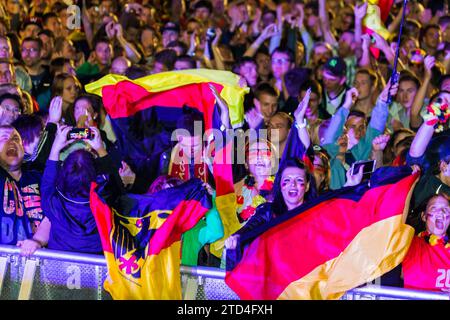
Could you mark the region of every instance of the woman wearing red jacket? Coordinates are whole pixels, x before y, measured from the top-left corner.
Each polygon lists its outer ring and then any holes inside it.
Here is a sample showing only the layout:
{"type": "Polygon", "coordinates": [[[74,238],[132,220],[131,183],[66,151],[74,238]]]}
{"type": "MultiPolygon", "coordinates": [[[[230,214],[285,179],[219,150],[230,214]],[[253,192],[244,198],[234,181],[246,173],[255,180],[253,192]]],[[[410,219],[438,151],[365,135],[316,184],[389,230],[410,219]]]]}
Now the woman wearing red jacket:
{"type": "Polygon", "coordinates": [[[407,255],[403,263],[404,288],[423,290],[444,291],[450,291],[450,248],[449,237],[450,213],[449,196],[443,193],[432,196],[428,201],[425,209],[421,216],[422,221],[426,224],[425,231],[420,232],[413,240],[407,255]]]}

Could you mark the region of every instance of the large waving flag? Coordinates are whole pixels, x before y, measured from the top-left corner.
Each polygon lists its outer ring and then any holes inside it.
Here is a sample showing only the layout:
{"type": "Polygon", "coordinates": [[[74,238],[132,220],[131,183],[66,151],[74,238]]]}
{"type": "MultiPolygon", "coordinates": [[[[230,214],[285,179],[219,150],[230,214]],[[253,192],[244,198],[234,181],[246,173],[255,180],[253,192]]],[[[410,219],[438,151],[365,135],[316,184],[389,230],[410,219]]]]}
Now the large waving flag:
{"type": "MultiPolygon", "coordinates": [[[[233,127],[242,124],[244,110],[243,105],[244,95],[249,91],[249,87],[243,88],[239,85],[239,76],[227,71],[204,69],[194,69],[178,71],[164,72],[133,80],[117,75],[108,75],[97,81],[86,86],[86,91],[95,94],[102,96],[106,110],[111,119],[123,155],[132,168],[147,179],[151,180],[156,178],[161,153],[170,146],[170,133],[155,129],[160,122],[165,123],[169,127],[173,128],[177,118],[182,114],[182,107],[187,106],[193,108],[202,113],[205,121],[205,130],[218,127],[217,123],[218,113],[215,104],[215,99],[208,85],[212,83],[229,107],[230,120],[233,127]],[[137,135],[129,129],[134,126],[143,126],[144,135],[137,135]]],[[[213,163],[213,172],[216,189],[216,205],[224,226],[225,237],[229,235],[240,226],[236,214],[236,197],[234,193],[233,177],[230,157],[232,146],[217,143],[213,163]]],[[[220,256],[223,240],[222,244],[215,253],[220,256]]]]}
{"type": "Polygon", "coordinates": [[[93,185],[91,189],[90,204],[97,223],[108,268],[108,277],[105,281],[104,286],[114,299],[181,299],[180,261],[182,233],[192,228],[205,214],[211,207],[211,198],[199,179],[193,179],[181,185],[145,196],[131,194],[119,196],[112,194],[108,185],[93,185]]]}
{"type": "Polygon", "coordinates": [[[250,88],[241,88],[239,84],[239,76],[227,71],[199,69],[164,72],[148,76],[134,80],[131,80],[123,76],[110,74],[85,86],[87,92],[102,96],[104,106],[111,120],[113,129],[117,137],[117,142],[123,158],[137,174],[150,181],[156,179],[159,172],[161,154],[172,146],[171,138],[172,132],[176,127],[176,121],[182,115],[184,107],[190,107],[203,114],[206,130],[219,127],[217,118],[219,114],[215,105],[215,99],[208,85],[210,83],[214,85],[220,95],[228,105],[231,124],[238,127],[243,121],[243,107],[244,95],[250,88]]]}
{"type": "Polygon", "coordinates": [[[249,87],[243,88],[239,86],[239,76],[227,71],[204,69],[191,69],[158,73],[134,80],[131,80],[124,76],[111,74],[85,86],[87,92],[102,96],[104,105],[107,112],[112,119],[118,119],[129,117],[145,110],[156,109],[161,121],[174,122],[173,115],[181,115],[181,110],[184,105],[194,108],[204,114],[206,130],[212,128],[214,105],[215,99],[208,86],[208,82],[214,84],[221,97],[225,100],[229,108],[230,119],[232,126],[237,126],[243,123],[243,107],[244,95],[249,91],[249,87]]]}
{"type": "Polygon", "coordinates": [[[410,175],[411,171],[407,166],[396,168],[381,168],[372,176],[370,188],[366,183],[358,186],[344,188],[324,195],[303,205],[246,234],[241,235],[240,244],[235,251],[227,251],[227,266],[226,283],[243,299],[269,300],[278,299],[338,299],[348,290],[372,280],[391,270],[401,262],[407,251],[414,234],[413,228],[405,224],[409,200],[418,175],[410,175]]]}

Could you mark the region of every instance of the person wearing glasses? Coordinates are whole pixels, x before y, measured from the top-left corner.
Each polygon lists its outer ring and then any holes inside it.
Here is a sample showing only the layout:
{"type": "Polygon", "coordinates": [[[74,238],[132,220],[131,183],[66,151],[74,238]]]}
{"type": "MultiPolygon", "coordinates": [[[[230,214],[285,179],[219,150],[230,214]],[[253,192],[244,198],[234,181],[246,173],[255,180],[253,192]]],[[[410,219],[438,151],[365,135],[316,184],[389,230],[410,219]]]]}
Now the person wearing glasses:
{"type": "Polygon", "coordinates": [[[21,113],[23,108],[22,106],[21,99],[18,95],[7,93],[0,96],[0,125],[9,125],[18,118],[21,113]]]}
{"type": "Polygon", "coordinates": [[[279,47],[272,52],[271,57],[271,65],[273,77],[272,82],[273,86],[277,89],[280,94],[280,100],[285,101],[288,99],[289,95],[286,88],[284,76],[285,78],[286,73],[295,67],[294,53],[289,48],[279,47]]]}
{"type": "Polygon", "coordinates": [[[41,110],[47,110],[51,99],[51,92],[50,88],[52,81],[49,68],[42,64],[42,48],[43,46],[41,38],[32,38],[28,37],[23,40],[21,47],[21,56],[27,71],[31,78],[33,87],[31,92],[32,96],[36,99],[41,110]]]}

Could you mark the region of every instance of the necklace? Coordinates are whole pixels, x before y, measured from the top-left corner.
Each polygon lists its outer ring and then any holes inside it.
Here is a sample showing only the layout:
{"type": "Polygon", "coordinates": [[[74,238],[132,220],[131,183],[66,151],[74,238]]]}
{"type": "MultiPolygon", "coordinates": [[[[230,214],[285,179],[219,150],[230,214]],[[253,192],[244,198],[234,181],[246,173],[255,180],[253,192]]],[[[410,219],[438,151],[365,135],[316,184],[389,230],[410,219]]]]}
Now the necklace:
{"type": "Polygon", "coordinates": [[[424,231],[418,234],[419,237],[422,238],[428,243],[432,246],[441,245],[443,245],[446,249],[450,248],[450,244],[448,240],[448,236],[446,235],[442,237],[431,234],[427,231],[424,231]]]}

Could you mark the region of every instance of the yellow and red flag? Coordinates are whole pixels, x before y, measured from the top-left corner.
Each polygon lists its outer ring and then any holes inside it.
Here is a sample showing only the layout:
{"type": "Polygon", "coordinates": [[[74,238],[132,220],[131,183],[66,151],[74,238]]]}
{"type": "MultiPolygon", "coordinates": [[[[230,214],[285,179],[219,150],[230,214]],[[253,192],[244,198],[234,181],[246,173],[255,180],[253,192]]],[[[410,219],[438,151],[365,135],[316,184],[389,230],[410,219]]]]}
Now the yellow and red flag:
{"type": "MultiPolygon", "coordinates": [[[[123,76],[110,74],[93,83],[86,85],[86,91],[101,96],[106,110],[111,119],[113,128],[116,134],[119,147],[125,160],[139,176],[144,176],[148,181],[156,178],[161,153],[166,149],[171,147],[170,142],[171,134],[155,129],[156,125],[163,124],[168,128],[176,129],[176,120],[182,113],[183,107],[190,107],[203,114],[205,126],[204,130],[217,128],[218,114],[214,96],[208,86],[212,83],[228,105],[230,120],[233,127],[238,126],[243,122],[244,111],[243,104],[245,94],[249,91],[248,87],[242,88],[239,83],[240,77],[228,71],[204,69],[186,70],[165,72],[147,76],[135,80],[131,80],[123,76]]],[[[240,227],[236,212],[236,197],[234,191],[231,157],[231,143],[220,146],[216,145],[213,163],[213,173],[216,190],[216,206],[224,226],[224,238],[216,244],[211,245],[211,250],[215,255],[220,256],[223,245],[223,240],[240,227]]]]}
{"type": "Polygon", "coordinates": [[[91,186],[90,206],[96,220],[108,268],[108,277],[105,281],[104,287],[114,299],[140,300],[145,299],[168,299],[172,300],[181,299],[180,259],[181,251],[181,235],[195,225],[211,207],[211,197],[199,179],[192,179],[184,184],[149,195],[119,195],[114,193],[107,183],[91,186]]]}
{"type": "MultiPolygon", "coordinates": [[[[384,24],[388,17],[391,8],[393,4],[394,0],[368,0],[368,4],[367,11],[366,15],[363,20],[363,33],[366,33],[370,35],[374,33],[378,34],[386,40],[390,38],[391,34],[386,28],[384,24]]],[[[371,51],[377,59],[379,55],[379,50],[371,47],[371,51]]]]}
{"type": "Polygon", "coordinates": [[[380,168],[372,177],[369,185],[365,183],[358,186],[345,188],[326,194],[276,218],[267,224],[241,235],[239,244],[235,250],[227,251],[227,265],[226,284],[243,299],[267,300],[282,299],[338,299],[347,291],[372,280],[395,268],[404,259],[414,234],[414,228],[405,224],[409,204],[409,200],[418,175],[411,175],[411,170],[405,166],[394,168],[380,168]]]}

